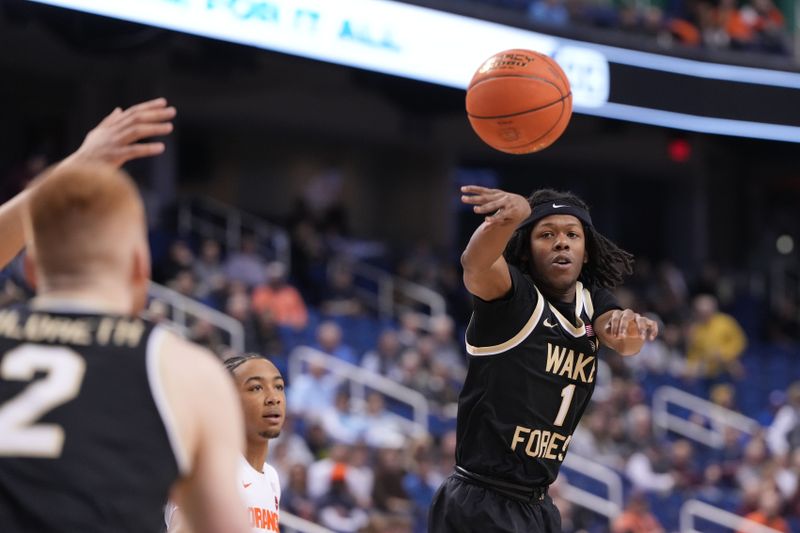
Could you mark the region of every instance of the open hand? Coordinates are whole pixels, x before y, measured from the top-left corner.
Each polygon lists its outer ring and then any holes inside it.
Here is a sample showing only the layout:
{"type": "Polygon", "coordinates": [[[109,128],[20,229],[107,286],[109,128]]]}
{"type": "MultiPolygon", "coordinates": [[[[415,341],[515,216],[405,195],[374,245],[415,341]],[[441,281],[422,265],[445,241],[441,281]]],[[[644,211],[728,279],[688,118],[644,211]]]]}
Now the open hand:
{"type": "Polygon", "coordinates": [[[461,187],[462,195],[461,199],[464,204],[473,205],[473,211],[477,214],[486,215],[484,220],[488,224],[519,224],[530,215],[531,209],[527,199],[520,195],[511,193],[501,190],[472,185],[461,187]]]}
{"type": "Polygon", "coordinates": [[[93,162],[101,162],[112,165],[118,168],[131,160],[162,154],[166,146],[161,142],[138,142],[144,139],[168,134],[174,129],[171,121],[176,115],[175,108],[167,105],[166,99],[158,98],[132,106],[125,110],[116,108],[88,133],[83,143],[77,151],[67,158],[68,161],[93,162]]]}

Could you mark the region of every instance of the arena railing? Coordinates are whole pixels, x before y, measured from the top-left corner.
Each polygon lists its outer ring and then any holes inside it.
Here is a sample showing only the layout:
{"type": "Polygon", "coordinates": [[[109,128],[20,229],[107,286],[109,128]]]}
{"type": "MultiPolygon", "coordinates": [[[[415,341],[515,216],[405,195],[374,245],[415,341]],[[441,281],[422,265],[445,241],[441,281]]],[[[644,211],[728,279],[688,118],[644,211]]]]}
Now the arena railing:
{"type": "MultiPolygon", "coordinates": [[[[272,259],[282,262],[290,269],[291,263],[290,236],[284,228],[267,222],[256,216],[211,198],[183,198],[179,206],[179,230],[181,235],[196,235],[221,241],[229,251],[238,249],[244,233],[254,234],[260,242],[265,242],[272,259]]],[[[359,287],[359,296],[383,318],[394,319],[407,310],[419,311],[425,329],[429,329],[430,317],[446,314],[446,301],[439,293],[419,284],[399,278],[381,269],[360,261],[355,260],[349,263],[354,275],[362,278],[370,288],[359,287]]]]}
{"type": "Polygon", "coordinates": [[[757,421],[739,413],[671,386],[662,386],[655,390],[653,397],[653,422],[654,430],[662,436],[669,430],[711,447],[720,448],[724,445],[724,436],[722,428],[729,427],[750,435],[755,434],[761,427],[757,421]],[[675,405],[702,416],[706,420],[710,421],[709,428],[669,412],[669,405],[675,405]]]}
{"type": "Polygon", "coordinates": [[[309,521],[301,518],[282,509],[280,511],[280,525],[282,533],[335,533],[334,531],[309,521]]]}
{"type": "Polygon", "coordinates": [[[427,433],[429,429],[429,415],[430,409],[426,397],[419,392],[398,383],[381,375],[344,361],[316,349],[305,346],[299,346],[292,351],[289,357],[288,368],[290,383],[303,372],[304,365],[312,361],[320,363],[334,375],[349,382],[351,397],[357,407],[363,406],[367,388],[377,391],[388,397],[409,405],[413,412],[413,421],[397,415],[398,422],[403,423],[412,434],[427,433]]]}
{"type": "Polygon", "coordinates": [[[564,486],[561,493],[564,498],[576,505],[590,510],[607,518],[610,522],[619,515],[623,507],[623,482],[621,476],[611,468],[579,455],[569,452],[564,460],[563,467],[590,478],[606,486],[607,496],[594,494],[582,488],[569,484],[567,471],[567,482],[564,486]]]}
{"type": "MultiPolygon", "coordinates": [[[[173,290],[153,282],[151,282],[149,289],[150,297],[168,306],[164,318],[177,326],[185,336],[189,333],[192,318],[203,320],[224,331],[229,335],[231,349],[240,353],[245,349],[245,338],[244,329],[241,322],[196,300],[185,296],[173,290]]],[[[157,320],[158,316],[152,317],[157,320]]]]}
{"type": "Polygon", "coordinates": [[[364,278],[374,285],[375,291],[365,289],[359,290],[359,296],[369,302],[383,319],[395,319],[407,311],[418,312],[422,320],[422,327],[430,331],[430,318],[446,314],[446,302],[442,295],[422,285],[396,277],[381,269],[363,262],[355,262],[351,265],[354,275],[364,278]],[[397,293],[401,293],[403,298],[397,298],[397,293]],[[425,308],[427,312],[421,312],[419,308],[425,308]]]}
{"type": "Polygon", "coordinates": [[[685,502],[682,506],[680,512],[680,531],[683,533],[703,533],[702,531],[695,528],[695,519],[700,518],[707,521],[715,523],[742,533],[781,533],[779,530],[760,524],[754,521],[727,511],[718,508],[706,503],[693,499],[685,502]]]}
{"type": "Polygon", "coordinates": [[[180,235],[197,234],[204,238],[209,238],[222,242],[229,251],[239,249],[243,235],[250,234],[254,235],[260,243],[267,243],[270,259],[280,261],[290,268],[291,260],[290,238],[288,232],[282,227],[268,222],[257,216],[210,198],[193,197],[182,199],[179,205],[178,221],[180,235]]]}

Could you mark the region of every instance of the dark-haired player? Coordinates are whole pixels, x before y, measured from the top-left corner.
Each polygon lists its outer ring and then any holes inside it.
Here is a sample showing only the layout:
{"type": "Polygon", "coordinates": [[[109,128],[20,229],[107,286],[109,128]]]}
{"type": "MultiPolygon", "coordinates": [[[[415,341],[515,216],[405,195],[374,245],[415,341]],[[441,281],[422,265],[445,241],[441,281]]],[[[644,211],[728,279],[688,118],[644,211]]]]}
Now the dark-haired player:
{"type": "Polygon", "coordinates": [[[638,352],[646,339],[657,337],[656,323],[629,310],[621,310],[610,291],[632,270],[632,256],[601,235],[594,227],[586,204],[573,194],[539,189],[529,199],[500,190],[468,185],[462,188],[462,202],[474,206],[474,212],[486,217],[476,230],[462,255],[465,287],[474,295],[474,309],[466,334],[469,368],[459,400],[456,469],[439,490],[430,509],[429,531],[440,533],[491,532],[560,533],[560,514],[547,494],[547,487],[554,481],[568,449],[574,431],[590,399],[595,383],[598,351],[601,344],[627,356],[638,352]]]}
{"type": "MultiPolygon", "coordinates": [[[[244,456],[240,457],[237,479],[237,488],[246,505],[251,527],[254,532],[279,531],[279,504],[281,492],[278,476],[274,468],[266,463],[269,440],[279,437],[285,418],[285,384],[282,376],[274,364],[262,356],[250,353],[226,359],[224,365],[232,375],[244,413],[246,446],[244,456]]],[[[184,525],[181,514],[173,504],[169,504],[166,511],[166,519],[169,533],[184,533],[190,530],[184,525]]]]}

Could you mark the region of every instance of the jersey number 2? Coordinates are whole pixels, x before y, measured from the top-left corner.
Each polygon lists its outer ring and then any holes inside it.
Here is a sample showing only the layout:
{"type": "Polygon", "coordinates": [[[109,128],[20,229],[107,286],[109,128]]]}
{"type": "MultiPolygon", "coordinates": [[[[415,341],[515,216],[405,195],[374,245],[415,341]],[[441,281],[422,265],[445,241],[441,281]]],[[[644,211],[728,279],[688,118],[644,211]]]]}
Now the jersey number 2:
{"type": "Polygon", "coordinates": [[[61,455],[64,443],[64,429],[56,424],[34,423],[47,412],[73,399],[78,395],[84,377],[86,363],[82,357],[68,348],[34,345],[23,345],[5,354],[0,363],[0,379],[10,381],[31,381],[37,371],[46,373],[45,377],[29,385],[13,398],[0,405],[0,456],[56,458],[61,455]]]}

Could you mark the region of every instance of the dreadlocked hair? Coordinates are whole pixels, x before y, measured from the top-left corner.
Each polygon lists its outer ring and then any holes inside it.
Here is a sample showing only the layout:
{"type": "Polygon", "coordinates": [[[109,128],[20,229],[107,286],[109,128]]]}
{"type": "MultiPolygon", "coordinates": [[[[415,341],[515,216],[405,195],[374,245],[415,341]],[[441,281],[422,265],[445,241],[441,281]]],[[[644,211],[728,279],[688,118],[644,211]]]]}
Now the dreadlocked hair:
{"type": "Polygon", "coordinates": [[[232,374],[234,373],[235,369],[247,361],[255,359],[266,359],[264,356],[256,353],[245,353],[240,355],[234,356],[227,359],[223,362],[224,367],[232,374]]]}
{"type": "MultiPolygon", "coordinates": [[[[583,266],[579,279],[586,287],[598,287],[613,288],[621,283],[625,277],[632,273],[634,260],[633,255],[619,247],[591,226],[583,224],[586,237],[586,248],[589,258],[588,262],[583,266]]],[[[508,263],[514,265],[524,272],[533,275],[534,271],[531,264],[530,237],[534,224],[530,224],[515,231],[502,254],[508,263]]],[[[539,189],[528,198],[531,208],[540,204],[554,202],[570,205],[588,210],[587,204],[572,192],[562,192],[551,189],[539,189]]]]}

